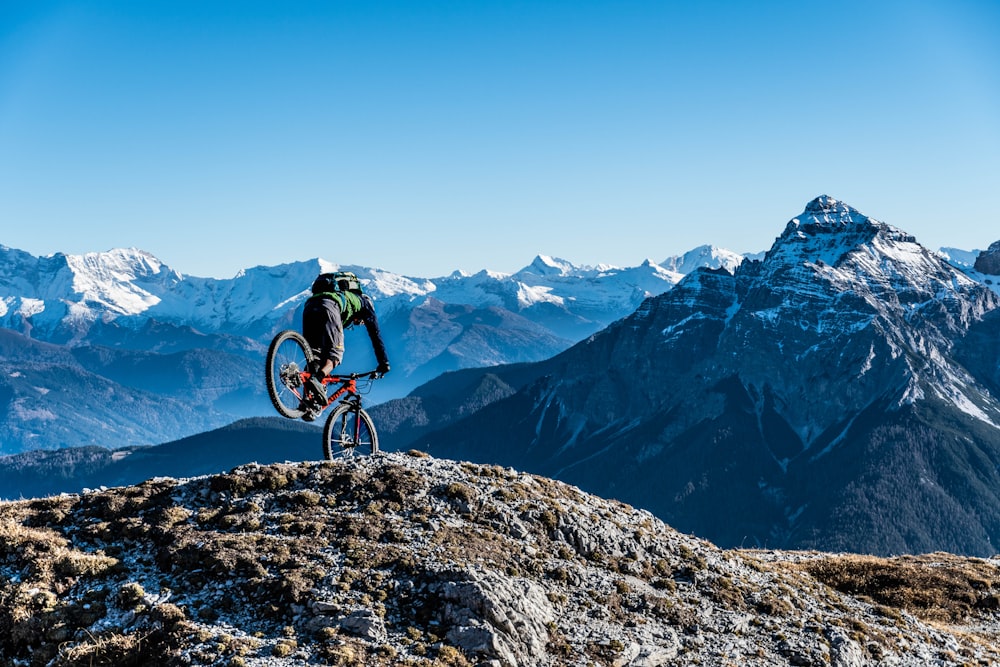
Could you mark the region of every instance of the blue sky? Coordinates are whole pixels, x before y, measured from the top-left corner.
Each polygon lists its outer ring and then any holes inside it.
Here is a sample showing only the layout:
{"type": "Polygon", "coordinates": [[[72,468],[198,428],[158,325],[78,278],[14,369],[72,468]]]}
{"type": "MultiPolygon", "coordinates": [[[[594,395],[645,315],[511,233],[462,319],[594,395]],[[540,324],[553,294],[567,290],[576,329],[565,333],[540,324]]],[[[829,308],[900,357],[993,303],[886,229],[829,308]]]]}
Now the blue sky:
{"type": "Polygon", "coordinates": [[[984,248],[1000,238],[1000,5],[995,1],[765,2],[402,0],[272,2],[197,0],[90,1],[0,0],[0,244],[42,254],[140,247],[189,275],[230,277],[241,268],[319,257],[424,277],[442,276],[455,269],[515,271],[541,252],[581,264],[636,265],[648,257],[656,261],[706,243],[741,252],[764,250],[811,198],[826,193],[915,235],[927,247],[984,248]]]}

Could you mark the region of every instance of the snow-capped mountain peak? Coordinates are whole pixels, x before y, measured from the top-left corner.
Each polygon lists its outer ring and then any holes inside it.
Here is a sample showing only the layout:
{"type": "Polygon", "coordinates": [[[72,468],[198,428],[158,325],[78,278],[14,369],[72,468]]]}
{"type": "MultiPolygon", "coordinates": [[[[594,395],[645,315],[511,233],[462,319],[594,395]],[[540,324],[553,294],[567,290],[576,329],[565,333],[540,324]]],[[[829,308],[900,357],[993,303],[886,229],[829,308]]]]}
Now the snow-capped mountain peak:
{"type": "Polygon", "coordinates": [[[685,275],[691,273],[697,268],[703,267],[715,269],[724,268],[731,273],[743,262],[744,256],[728,250],[709,245],[701,245],[679,256],[669,257],[659,265],[676,273],[685,275]]]}
{"type": "Polygon", "coordinates": [[[871,244],[876,237],[881,236],[884,243],[905,243],[919,249],[914,238],[898,229],[865,215],[856,209],[824,194],[808,203],[803,213],[788,222],[783,232],[765,256],[765,264],[795,266],[805,261],[828,266],[835,266],[849,253],[862,248],[868,248],[871,252],[871,244]]]}
{"type": "Polygon", "coordinates": [[[864,217],[855,209],[847,204],[825,194],[815,198],[805,206],[804,213],[816,216],[831,216],[837,218],[853,218],[864,217]]]}
{"type": "MultiPolygon", "coordinates": [[[[901,403],[923,397],[927,385],[964,412],[993,424],[1000,414],[1000,405],[966,381],[949,358],[955,342],[977,321],[999,305],[996,298],[969,276],[946,262],[942,255],[925,249],[910,235],[830,197],[822,196],[809,203],[802,215],[792,219],[753,274],[754,288],[745,288],[753,297],[742,302],[739,317],[733,320],[741,330],[777,327],[769,336],[781,344],[772,351],[775,360],[791,355],[798,360],[797,370],[826,355],[845,354],[843,339],[870,341],[854,352],[859,363],[856,372],[857,382],[869,382],[868,377],[894,367],[910,389],[902,394],[901,403]]],[[[819,433],[815,421],[821,410],[813,406],[799,413],[792,407],[785,416],[803,432],[819,433]]],[[[793,376],[782,379],[789,387],[797,382],[793,376]]]]}
{"type": "Polygon", "coordinates": [[[89,273],[98,277],[109,276],[119,279],[125,279],[134,280],[148,278],[158,274],[166,267],[161,261],[148,252],[135,248],[120,248],[102,252],[92,252],[79,255],[66,255],[67,262],[79,273],[89,273]]]}
{"type": "Polygon", "coordinates": [[[73,290],[82,297],[82,302],[102,305],[111,312],[123,315],[136,315],[159,303],[161,299],[155,293],[165,286],[178,283],[183,279],[181,275],[171,270],[150,253],[133,248],[64,256],[66,263],[73,276],[72,283],[73,290]]]}
{"type": "Polygon", "coordinates": [[[542,276],[564,276],[572,274],[579,270],[580,268],[565,260],[544,255],[537,255],[530,265],[524,268],[519,273],[533,273],[542,276]]]}
{"type": "Polygon", "coordinates": [[[854,208],[827,195],[823,195],[814,199],[807,204],[802,214],[789,221],[784,232],[783,237],[796,235],[800,237],[828,233],[855,231],[862,229],[873,231],[874,221],[854,208]]]}

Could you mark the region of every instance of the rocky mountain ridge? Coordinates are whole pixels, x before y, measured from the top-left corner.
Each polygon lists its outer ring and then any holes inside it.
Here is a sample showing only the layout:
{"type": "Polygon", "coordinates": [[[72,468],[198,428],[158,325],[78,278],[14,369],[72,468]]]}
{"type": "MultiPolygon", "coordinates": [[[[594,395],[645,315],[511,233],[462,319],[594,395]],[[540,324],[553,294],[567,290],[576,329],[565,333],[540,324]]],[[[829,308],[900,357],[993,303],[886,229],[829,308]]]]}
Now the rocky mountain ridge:
{"type": "Polygon", "coordinates": [[[1000,662],[1000,567],[996,561],[942,555],[889,559],[811,552],[725,550],[675,531],[649,514],[561,483],[506,468],[440,460],[415,452],[332,463],[246,465],[221,475],[190,479],[157,478],[136,486],[0,505],[0,660],[24,666],[114,664],[287,666],[312,664],[441,666],[594,665],[649,667],[666,664],[867,666],[988,665],[1000,662]]]}
{"type": "MultiPolygon", "coordinates": [[[[645,301],[637,311],[548,361],[528,365],[532,380],[460,419],[429,411],[411,399],[381,406],[402,427],[387,442],[424,449],[440,456],[501,464],[564,480],[601,495],[617,497],[650,510],[673,525],[727,546],[747,544],[891,554],[938,550],[991,556],[1000,540],[1000,473],[992,462],[1000,460],[1000,298],[909,235],[829,197],[819,197],[793,218],[761,261],[745,261],[734,271],[700,270],[688,275],[670,291],[645,301]],[[440,425],[408,438],[409,425],[420,422],[440,425]]],[[[432,382],[422,394],[436,394],[432,382]]]]}

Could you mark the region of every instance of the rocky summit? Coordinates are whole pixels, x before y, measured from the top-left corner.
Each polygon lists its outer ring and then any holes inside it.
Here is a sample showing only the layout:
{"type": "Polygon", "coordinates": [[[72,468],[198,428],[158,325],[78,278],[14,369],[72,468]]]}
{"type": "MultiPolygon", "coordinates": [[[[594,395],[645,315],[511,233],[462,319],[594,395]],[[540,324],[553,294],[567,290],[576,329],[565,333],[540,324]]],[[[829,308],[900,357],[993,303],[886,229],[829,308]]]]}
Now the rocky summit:
{"type": "Polygon", "coordinates": [[[501,467],[440,460],[416,451],[336,462],[242,466],[222,475],[185,479],[155,478],[140,485],[0,504],[0,661],[7,665],[311,665],[512,666],[803,665],[846,667],[1000,665],[1000,566],[999,562],[940,554],[892,559],[824,553],[722,549],[672,529],[645,511],[587,494],[567,484],[501,467]]]}

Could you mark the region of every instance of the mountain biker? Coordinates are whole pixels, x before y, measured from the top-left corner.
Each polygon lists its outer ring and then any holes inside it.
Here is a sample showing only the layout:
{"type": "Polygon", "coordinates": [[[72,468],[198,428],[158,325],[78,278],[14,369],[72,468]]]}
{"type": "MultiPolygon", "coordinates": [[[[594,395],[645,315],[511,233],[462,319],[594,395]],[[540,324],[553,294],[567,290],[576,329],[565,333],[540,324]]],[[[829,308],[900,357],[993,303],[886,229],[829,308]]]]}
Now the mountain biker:
{"type": "Polygon", "coordinates": [[[321,380],[340,364],[344,353],[344,330],[358,323],[364,323],[378,364],[376,373],[383,375],[389,372],[390,367],[373,303],[370,297],[362,292],[357,278],[353,273],[343,272],[318,274],[311,287],[312,296],[305,303],[302,320],[302,333],[318,358],[310,370],[312,376],[309,385],[317,403],[325,403],[326,392],[321,380]]]}

